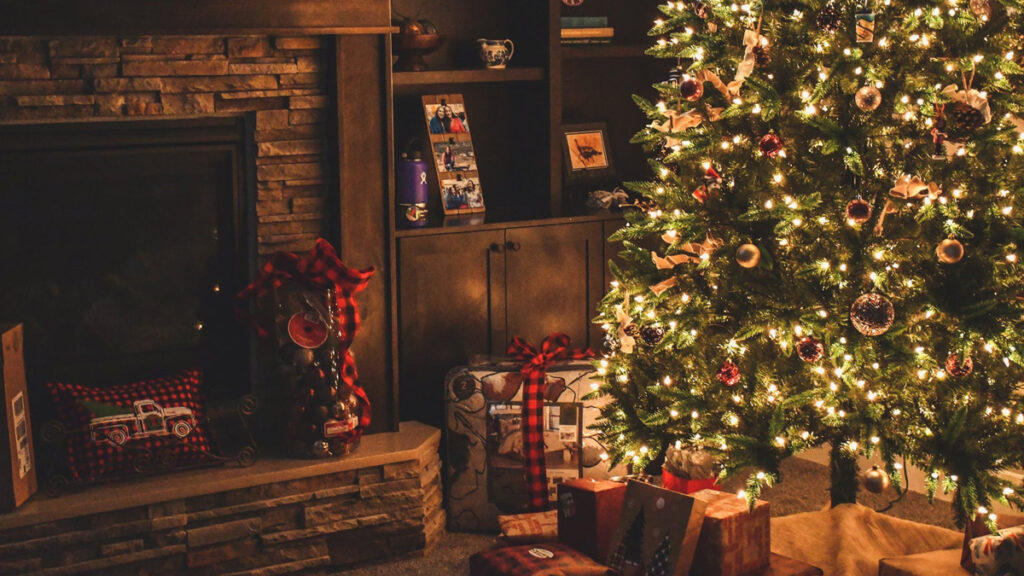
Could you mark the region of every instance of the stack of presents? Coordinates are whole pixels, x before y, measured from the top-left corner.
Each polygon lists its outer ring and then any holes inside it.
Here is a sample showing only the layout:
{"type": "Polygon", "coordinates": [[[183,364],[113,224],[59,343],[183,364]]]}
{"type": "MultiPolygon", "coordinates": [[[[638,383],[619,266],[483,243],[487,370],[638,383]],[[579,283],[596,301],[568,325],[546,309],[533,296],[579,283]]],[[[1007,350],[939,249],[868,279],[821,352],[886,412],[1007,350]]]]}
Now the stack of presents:
{"type": "MultiPolygon", "coordinates": [[[[758,499],[751,510],[745,498],[715,489],[713,464],[704,454],[670,449],[658,487],[647,478],[631,478],[624,467],[612,467],[595,425],[608,398],[587,397],[599,384],[590,362],[535,363],[531,374],[529,354],[517,360],[455,369],[447,377],[447,483],[449,530],[500,533],[499,546],[471,557],[472,576],[560,575],[683,576],[806,576],[823,574],[820,568],[771,552],[770,504],[758,499]]],[[[1018,572],[1000,572],[998,558],[1012,552],[1024,555],[1024,526],[1001,535],[973,534],[979,538],[965,542],[963,570],[956,561],[909,557],[881,561],[881,573],[887,576],[936,576],[935,566],[943,566],[942,574],[1001,576],[1018,572]]],[[[940,554],[959,554],[960,550],[946,550],[940,554]]]]}
{"type": "Polygon", "coordinates": [[[471,575],[505,576],[542,574],[651,576],[697,574],[709,576],[769,575],[806,576],[822,574],[818,568],[770,553],[770,515],[768,502],[757,501],[752,512],[744,499],[714,489],[714,475],[710,461],[684,451],[675,451],[667,462],[661,486],[628,478],[623,467],[611,467],[595,426],[606,398],[584,399],[598,384],[590,362],[561,362],[548,368],[542,382],[541,422],[528,423],[522,405],[530,400],[529,377],[516,362],[455,369],[447,377],[447,492],[450,530],[501,533],[498,547],[471,557],[471,575]],[[543,441],[544,481],[539,484],[525,454],[530,436],[543,441]]]}

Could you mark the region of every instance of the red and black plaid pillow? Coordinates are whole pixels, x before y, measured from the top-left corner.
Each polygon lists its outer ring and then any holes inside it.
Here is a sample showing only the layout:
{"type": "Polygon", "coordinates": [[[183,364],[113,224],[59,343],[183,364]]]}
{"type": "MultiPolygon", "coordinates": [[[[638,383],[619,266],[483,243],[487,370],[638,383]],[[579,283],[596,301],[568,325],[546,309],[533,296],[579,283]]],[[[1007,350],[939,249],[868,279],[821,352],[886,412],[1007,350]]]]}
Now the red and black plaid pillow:
{"type": "Polygon", "coordinates": [[[153,470],[168,469],[200,463],[211,453],[211,443],[204,424],[204,408],[200,392],[202,377],[198,370],[191,370],[166,378],[160,378],[103,388],[95,388],[60,382],[47,385],[56,405],[59,417],[65,429],[68,461],[71,478],[78,481],[93,481],[130,475],[153,470]]]}

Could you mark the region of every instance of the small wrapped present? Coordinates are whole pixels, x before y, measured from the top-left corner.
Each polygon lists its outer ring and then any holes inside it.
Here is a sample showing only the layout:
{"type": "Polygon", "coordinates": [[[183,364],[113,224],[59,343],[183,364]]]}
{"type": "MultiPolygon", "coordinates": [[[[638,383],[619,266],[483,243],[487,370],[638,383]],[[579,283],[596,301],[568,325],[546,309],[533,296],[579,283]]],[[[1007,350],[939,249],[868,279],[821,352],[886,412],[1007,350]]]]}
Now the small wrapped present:
{"type": "Polygon", "coordinates": [[[558,516],[555,510],[541,512],[512,515],[501,515],[497,517],[501,532],[499,540],[502,545],[518,545],[548,542],[556,542],[558,538],[558,516]]]}
{"type": "Polygon", "coordinates": [[[555,543],[502,548],[480,552],[470,557],[470,576],[533,576],[537,575],[562,576],[603,576],[608,573],[608,569],[585,555],[567,546],[555,543]]]}
{"type": "MultiPolygon", "coordinates": [[[[992,534],[986,522],[987,519],[985,514],[977,513],[973,519],[967,522],[965,529],[961,558],[961,566],[969,572],[974,573],[975,569],[974,561],[971,548],[971,542],[976,538],[992,534]]],[[[1020,516],[1005,514],[999,514],[999,525],[1003,528],[1010,528],[1018,526],[1024,526],[1024,516],[1020,516]]]]}
{"type": "Polygon", "coordinates": [[[625,483],[585,478],[566,481],[558,486],[558,541],[585,553],[595,560],[604,561],[609,557],[611,539],[618,525],[626,489],[625,483]]]}
{"type": "Polygon", "coordinates": [[[715,470],[716,464],[711,455],[705,451],[674,447],[670,447],[667,452],[662,472],[662,486],[667,489],[672,490],[686,494],[690,494],[715,487],[717,475],[715,470]]]}
{"type": "Polygon", "coordinates": [[[703,490],[691,495],[694,499],[706,503],[707,507],[693,566],[694,573],[704,576],[738,576],[759,570],[769,565],[771,555],[770,544],[770,503],[760,500],[756,501],[753,512],[749,511],[746,499],[738,497],[734,494],[711,490],[703,490]]]}
{"type": "Polygon", "coordinates": [[[974,566],[974,575],[979,576],[1013,576],[1024,575],[1024,527],[1015,527],[1002,530],[995,534],[990,534],[976,538],[971,541],[971,555],[974,566]]]}

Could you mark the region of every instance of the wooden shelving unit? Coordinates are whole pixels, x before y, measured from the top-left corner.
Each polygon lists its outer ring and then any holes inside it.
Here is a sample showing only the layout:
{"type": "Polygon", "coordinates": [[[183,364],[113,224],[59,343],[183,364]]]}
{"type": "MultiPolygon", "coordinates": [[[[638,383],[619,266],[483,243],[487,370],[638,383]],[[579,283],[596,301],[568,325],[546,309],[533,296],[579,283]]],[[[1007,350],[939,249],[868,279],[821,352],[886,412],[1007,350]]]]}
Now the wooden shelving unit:
{"type": "Polygon", "coordinates": [[[391,221],[391,250],[397,277],[392,282],[394,346],[401,402],[401,419],[444,425],[443,382],[448,370],[481,354],[502,354],[512,335],[538,340],[552,331],[568,332],[576,345],[600,348],[604,334],[591,321],[609,280],[607,262],[618,250],[605,239],[622,225],[620,214],[586,214],[584,207],[588,191],[613,188],[622,181],[645,178],[649,169],[641,150],[628,142],[647,120],[632,101],[633,92],[648,93],[650,85],[667,76],[670,64],[645,57],[650,23],[658,16],[657,7],[610,0],[587,0],[581,8],[568,8],[559,0],[518,3],[505,0],[452,0],[424,5],[418,0],[392,0],[395,14],[429,19],[448,40],[425,60],[433,69],[421,72],[394,72],[391,77],[394,134],[392,156],[397,160],[414,143],[421,145],[428,164],[431,198],[426,225],[406,229],[391,221]],[[433,155],[424,143],[428,142],[422,95],[462,95],[487,213],[444,218],[433,155]],[[604,122],[616,174],[605,181],[566,185],[563,164],[563,125],[604,122]],[[616,34],[611,45],[561,46],[561,16],[607,16],[616,34]],[[498,71],[482,69],[476,51],[476,38],[512,39],[516,50],[508,69],[498,71]]]}

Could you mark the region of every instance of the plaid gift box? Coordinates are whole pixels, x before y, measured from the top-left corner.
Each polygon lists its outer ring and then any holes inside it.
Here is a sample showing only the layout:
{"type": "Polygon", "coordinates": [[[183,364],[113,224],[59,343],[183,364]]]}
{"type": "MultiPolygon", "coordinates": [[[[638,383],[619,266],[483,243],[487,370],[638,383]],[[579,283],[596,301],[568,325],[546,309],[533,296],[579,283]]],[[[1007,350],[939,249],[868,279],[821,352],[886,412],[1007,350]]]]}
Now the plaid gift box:
{"type": "MultiPolygon", "coordinates": [[[[529,511],[529,502],[522,453],[522,400],[523,376],[518,363],[497,361],[470,367],[458,367],[449,372],[446,382],[448,525],[451,530],[497,531],[499,514],[517,514],[529,511]]],[[[582,400],[598,382],[596,373],[590,363],[577,361],[557,363],[548,368],[544,393],[544,439],[549,501],[553,504],[556,497],[556,486],[563,481],[583,477],[603,479],[627,473],[622,466],[613,469],[600,457],[606,449],[594,426],[609,398],[582,400]]]]}
{"type": "Polygon", "coordinates": [[[770,503],[760,500],[756,501],[754,511],[750,512],[745,498],[739,498],[733,493],[725,493],[715,490],[703,490],[692,495],[695,499],[708,504],[693,566],[693,573],[703,576],[737,576],[757,571],[769,565],[771,555],[770,544],[770,503]]]}
{"type": "Polygon", "coordinates": [[[567,546],[555,543],[549,544],[531,545],[503,548],[481,552],[473,555],[470,559],[470,576],[603,576],[610,573],[608,569],[585,555],[567,546]]]}

